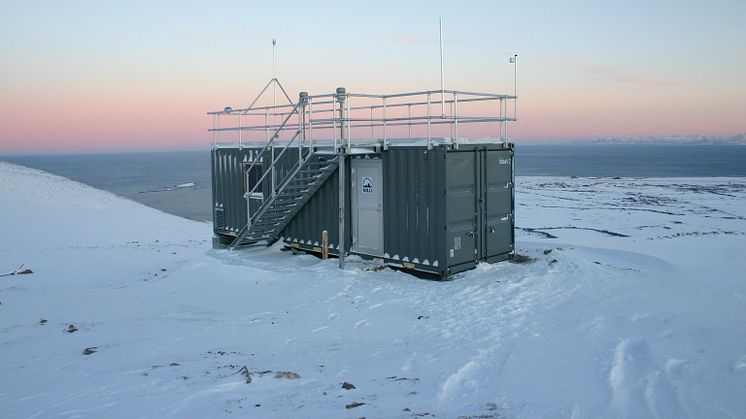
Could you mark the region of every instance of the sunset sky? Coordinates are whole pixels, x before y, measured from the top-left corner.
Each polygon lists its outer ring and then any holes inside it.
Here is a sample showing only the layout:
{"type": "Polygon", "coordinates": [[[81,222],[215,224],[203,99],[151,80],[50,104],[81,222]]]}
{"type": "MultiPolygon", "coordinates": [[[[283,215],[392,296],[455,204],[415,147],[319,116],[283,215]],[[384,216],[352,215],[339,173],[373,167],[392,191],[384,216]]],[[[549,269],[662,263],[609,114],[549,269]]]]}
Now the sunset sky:
{"type": "Polygon", "coordinates": [[[278,38],[277,75],[293,97],[300,91],[327,93],[342,85],[352,92],[387,93],[439,88],[438,16],[444,19],[447,89],[513,93],[513,68],[507,57],[519,54],[520,119],[509,131],[516,141],[578,139],[612,136],[723,135],[746,133],[746,0],[716,1],[451,1],[447,2],[373,1],[362,2],[278,1],[173,1],[4,1],[0,7],[0,154],[141,150],[206,149],[210,144],[208,111],[246,105],[272,76],[272,38],[278,38]]]}

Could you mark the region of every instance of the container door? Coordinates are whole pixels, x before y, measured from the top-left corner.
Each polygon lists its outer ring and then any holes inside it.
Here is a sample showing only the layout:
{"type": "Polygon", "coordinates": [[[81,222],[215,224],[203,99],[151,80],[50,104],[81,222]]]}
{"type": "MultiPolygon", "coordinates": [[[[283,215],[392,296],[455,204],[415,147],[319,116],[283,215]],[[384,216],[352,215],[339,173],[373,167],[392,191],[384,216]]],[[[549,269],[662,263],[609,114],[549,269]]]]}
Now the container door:
{"type": "Polygon", "coordinates": [[[484,168],[485,172],[484,180],[485,204],[484,230],[486,253],[485,258],[511,252],[513,240],[513,216],[512,169],[513,165],[512,152],[507,151],[486,151],[484,168]]]}
{"type": "Polygon", "coordinates": [[[352,192],[351,196],[352,214],[352,251],[373,256],[382,256],[384,243],[383,236],[383,182],[382,159],[352,159],[351,164],[351,180],[352,192]]]}
{"type": "Polygon", "coordinates": [[[477,168],[476,159],[477,153],[464,151],[465,152],[448,152],[447,157],[446,177],[447,221],[447,231],[446,244],[448,255],[448,266],[469,262],[474,262],[477,258],[476,252],[477,246],[477,182],[476,172],[477,168]]]}

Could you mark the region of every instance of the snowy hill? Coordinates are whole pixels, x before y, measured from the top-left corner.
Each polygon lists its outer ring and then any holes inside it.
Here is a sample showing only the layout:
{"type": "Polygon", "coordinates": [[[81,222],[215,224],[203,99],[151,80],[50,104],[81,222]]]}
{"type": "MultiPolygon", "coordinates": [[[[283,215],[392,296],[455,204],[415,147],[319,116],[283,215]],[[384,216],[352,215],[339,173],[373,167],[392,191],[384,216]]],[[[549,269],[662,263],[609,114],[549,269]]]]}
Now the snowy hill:
{"type": "Polygon", "coordinates": [[[517,178],[518,251],[535,260],[481,266],[445,282],[426,281],[353,258],[344,272],[336,269],[336,262],[282,252],[279,247],[232,252],[210,250],[211,226],[168,215],[60,177],[0,162],[0,274],[31,269],[34,273],[0,276],[0,408],[3,417],[430,417],[714,418],[746,416],[746,212],[746,179],[591,179],[517,178]]]}

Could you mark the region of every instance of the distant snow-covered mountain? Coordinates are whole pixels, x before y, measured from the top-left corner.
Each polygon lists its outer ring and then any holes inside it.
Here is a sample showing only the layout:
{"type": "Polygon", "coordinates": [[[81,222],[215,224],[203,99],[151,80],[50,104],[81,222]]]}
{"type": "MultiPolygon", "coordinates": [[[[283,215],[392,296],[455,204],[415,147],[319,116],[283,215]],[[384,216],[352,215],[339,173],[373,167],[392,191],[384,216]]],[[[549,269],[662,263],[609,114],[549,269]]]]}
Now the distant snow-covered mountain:
{"type": "Polygon", "coordinates": [[[730,136],[696,135],[658,136],[617,137],[608,137],[596,138],[591,140],[573,141],[576,144],[650,144],[685,145],[705,145],[709,144],[718,145],[746,145],[746,134],[741,134],[730,136]]]}

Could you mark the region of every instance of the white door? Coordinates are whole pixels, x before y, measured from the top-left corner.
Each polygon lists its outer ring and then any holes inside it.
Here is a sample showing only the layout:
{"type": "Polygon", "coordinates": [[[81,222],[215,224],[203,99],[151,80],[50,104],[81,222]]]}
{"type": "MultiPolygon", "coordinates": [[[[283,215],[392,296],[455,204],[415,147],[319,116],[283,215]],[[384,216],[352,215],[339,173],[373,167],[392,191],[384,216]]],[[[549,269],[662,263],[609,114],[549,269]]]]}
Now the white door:
{"type": "Polygon", "coordinates": [[[384,244],[383,235],[383,190],[382,159],[352,159],[351,163],[352,207],[352,251],[375,256],[382,256],[384,244]]]}

